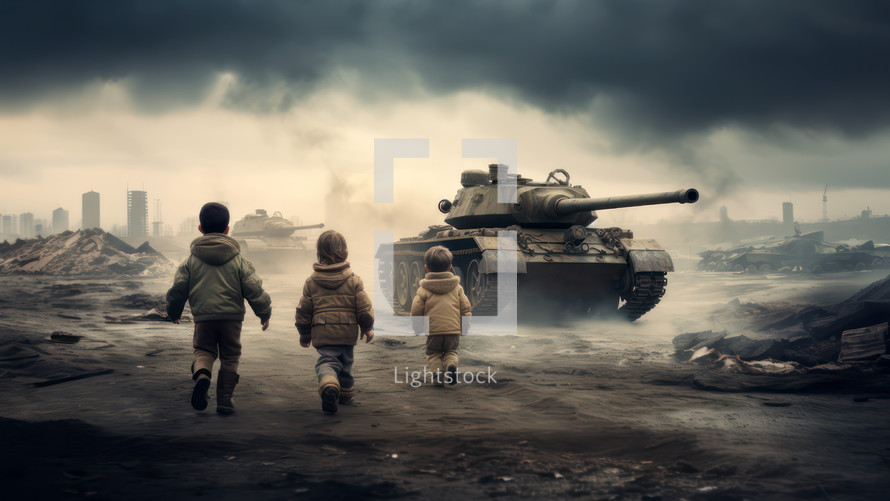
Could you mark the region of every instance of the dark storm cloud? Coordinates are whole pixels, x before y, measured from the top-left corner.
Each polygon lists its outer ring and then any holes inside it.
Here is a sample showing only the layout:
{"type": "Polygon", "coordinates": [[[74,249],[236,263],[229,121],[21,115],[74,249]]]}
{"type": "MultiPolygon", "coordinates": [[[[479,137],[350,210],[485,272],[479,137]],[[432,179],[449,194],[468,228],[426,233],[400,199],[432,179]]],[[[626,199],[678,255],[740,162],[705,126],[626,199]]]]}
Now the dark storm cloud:
{"type": "Polygon", "coordinates": [[[522,2],[269,2],[219,1],[153,2],[114,0],[110,1],[0,2],[0,102],[6,109],[27,106],[50,95],[102,81],[123,80],[145,109],[179,106],[203,97],[221,72],[231,72],[239,78],[227,97],[227,104],[263,112],[289,108],[339,68],[357,69],[366,92],[389,99],[404,95],[418,80],[425,91],[444,93],[473,88],[526,101],[553,112],[597,113],[628,138],[659,142],[728,125],[754,129],[775,124],[861,135],[885,128],[890,114],[890,2],[677,1],[522,2]]]}

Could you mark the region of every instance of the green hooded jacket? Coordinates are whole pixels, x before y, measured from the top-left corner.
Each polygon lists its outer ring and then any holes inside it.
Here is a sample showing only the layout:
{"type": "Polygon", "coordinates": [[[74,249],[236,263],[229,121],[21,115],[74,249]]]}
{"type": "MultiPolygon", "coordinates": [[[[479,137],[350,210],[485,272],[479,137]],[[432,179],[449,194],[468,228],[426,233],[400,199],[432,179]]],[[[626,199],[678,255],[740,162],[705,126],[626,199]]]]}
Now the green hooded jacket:
{"type": "Polygon", "coordinates": [[[262,289],[262,282],[251,263],[241,256],[239,244],[232,238],[222,233],[210,233],[195,239],[191,244],[191,255],[180,265],[175,274],[174,283],[166,295],[167,306],[166,311],[171,320],[179,320],[187,300],[195,322],[215,320],[243,320],[245,315],[244,299],[249,303],[254,312],[263,324],[271,317],[271,297],[262,289]]]}

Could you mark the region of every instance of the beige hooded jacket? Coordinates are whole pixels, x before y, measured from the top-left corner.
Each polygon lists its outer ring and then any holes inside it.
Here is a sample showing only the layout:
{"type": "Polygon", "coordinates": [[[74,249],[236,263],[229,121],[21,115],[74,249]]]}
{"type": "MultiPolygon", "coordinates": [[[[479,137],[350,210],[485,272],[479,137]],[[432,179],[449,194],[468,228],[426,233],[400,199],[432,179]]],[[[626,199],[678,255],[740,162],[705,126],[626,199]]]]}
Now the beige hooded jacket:
{"type": "MultiPolygon", "coordinates": [[[[462,317],[472,315],[472,309],[468,299],[463,289],[459,284],[459,278],[449,271],[444,272],[431,272],[426,274],[426,278],[420,281],[420,286],[411,306],[411,315],[415,317],[429,316],[429,335],[460,335],[462,331],[462,317]]],[[[414,328],[416,333],[423,328],[421,323],[415,321],[414,328]]]]}

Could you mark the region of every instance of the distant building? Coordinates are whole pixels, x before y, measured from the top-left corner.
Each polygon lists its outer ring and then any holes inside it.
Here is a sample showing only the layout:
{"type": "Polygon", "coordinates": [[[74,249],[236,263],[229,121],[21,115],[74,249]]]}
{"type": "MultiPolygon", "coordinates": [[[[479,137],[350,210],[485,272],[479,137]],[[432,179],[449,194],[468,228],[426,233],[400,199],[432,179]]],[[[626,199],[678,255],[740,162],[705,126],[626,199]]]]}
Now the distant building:
{"type": "Polygon", "coordinates": [[[69,211],[64,209],[60,207],[54,210],[52,214],[52,232],[55,234],[64,232],[69,230],[69,211]]]}
{"type": "Polygon", "coordinates": [[[143,238],[148,236],[148,216],[147,191],[137,191],[133,190],[128,192],[127,197],[127,236],[133,238],[143,238]]]}
{"type": "Polygon", "coordinates": [[[788,235],[792,235],[794,231],[794,217],[793,204],[790,202],[783,202],[782,206],[783,208],[783,228],[787,236],[788,235]]]}
{"type": "Polygon", "coordinates": [[[2,234],[10,236],[16,234],[15,223],[15,215],[2,215],[2,234]]]}
{"type": "Polygon", "coordinates": [[[34,217],[32,213],[28,212],[20,215],[20,233],[23,238],[34,238],[35,235],[34,230],[34,217]]]}
{"type": "Polygon", "coordinates": [[[100,194],[91,190],[92,191],[82,194],[82,228],[85,229],[101,228],[100,221],[100,194]]]}

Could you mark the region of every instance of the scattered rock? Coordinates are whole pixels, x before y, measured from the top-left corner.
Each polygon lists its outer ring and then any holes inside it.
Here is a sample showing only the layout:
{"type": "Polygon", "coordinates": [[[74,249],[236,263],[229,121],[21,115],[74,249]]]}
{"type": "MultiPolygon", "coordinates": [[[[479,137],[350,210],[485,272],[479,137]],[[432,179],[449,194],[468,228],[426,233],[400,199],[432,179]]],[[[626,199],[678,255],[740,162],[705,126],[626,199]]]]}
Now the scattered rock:
{"type": "MultiPolygon", "coordinates": [[[[143,321],[160,321],[167,322],[171,321],[165,310],[159,307],[160,308],[153,308],[143,313],[137,314],[114,316],[105,316],[105,323],[110,324],[130,324],[143,321]]],[[[190,315],[184,313],[180,319],[180,323],[189,323],[193,321],[190,315]]]]}
{"type": "Polygon", "coordinates": [[[388,346],[394,346],[405,345],[406,343],[407,342],[391,338],[384,338],[379,341],[388,346]]]}
{"type": "Polygon", "coordinates": [[[83,336],[76,335],[62,331],[54,331],[51,335],[51,341],[56,343],[69,344],[74,344],[80,341],[83,336]]]}

